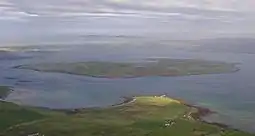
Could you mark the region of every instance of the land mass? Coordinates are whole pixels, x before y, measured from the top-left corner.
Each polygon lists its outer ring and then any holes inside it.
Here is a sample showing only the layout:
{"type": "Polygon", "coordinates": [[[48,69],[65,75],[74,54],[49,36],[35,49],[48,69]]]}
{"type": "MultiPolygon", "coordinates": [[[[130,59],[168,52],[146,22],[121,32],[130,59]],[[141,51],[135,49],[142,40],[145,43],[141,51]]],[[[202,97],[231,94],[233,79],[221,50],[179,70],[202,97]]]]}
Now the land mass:
{"type": "Polygon", "coordinates": [[[201,117],[211,113],[210,110],[186,104],[180,101],[163,96],[142,96],[140,97],[135,97],[128,99],[123,103],[105,108],[92,108],[84,109],[62,110],[53,110],[20,106],[10,103],[4,102],[0,102],[0,136],[121,136],[164,136],[168,135],[183,136],[255,136],[252,134],[229,128],[223,125],[207,123],[201,120],[201,117]]]}
{"type": "Polygon", "coordinates": [[[136,77],[157,76],[184,76],[193,75],[210,74],[214,74],[235,72],[239,70],[235,64],[215,61],[196,60],[188,59],[169,59],[163,58],[165,59],[147,59],[141,62],[117,62],[95,61],[84,62],[68,63],[47,63],[26,65],[16,66],[15,68],[35,70],[35,71],[52,72],[66,73],[71,74],[88,76],[100,78],[132,78],[136,77]]]}
{"type": "Polygon", "coordinates": [[[5,86],[0,86],[0,99],[5,99],[11,92],[12,91],[9,87],[5,86]]]}

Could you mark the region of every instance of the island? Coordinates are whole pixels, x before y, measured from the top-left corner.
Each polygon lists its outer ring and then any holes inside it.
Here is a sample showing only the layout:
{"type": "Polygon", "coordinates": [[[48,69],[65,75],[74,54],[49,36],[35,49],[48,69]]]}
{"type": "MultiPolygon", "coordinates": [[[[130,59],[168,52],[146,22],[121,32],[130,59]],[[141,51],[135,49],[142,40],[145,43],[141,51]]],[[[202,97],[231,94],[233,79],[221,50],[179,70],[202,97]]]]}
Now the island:
{"type": "Polygon", "coordinates": [[[6,98],[11,92],[12,90],[11,91],[10,87],[6,86],[0,86],[0,101],[2,98],[2,100],[6,98]]]}
{"type": "Polygon", "coordinates": [[[6,102],[0,102],[0,136],[165,136],[169,135],[180,136],[255,136],[255,135],[215,123],[208,123],[202,120],[202,117],[212,113],[209,109],[193,106],[179,100],[173,99],[163,95],[164,96],[142,96],[129,98],[123,103],[107,107],[108,108],[92,108],[76,109],[56,110],[52,110],[44,108],[33,108],[24,106],[20,106],[6,102]]]}
{"type": "Polygon", "coordinates": [[[210,74],[214,74],[235,72],[239,70],[234,63],[229,63],[217,61],[196,60],[190,59],[175,59],[161,58],[157,59],[151,58],[143,61],[137,62],[118,62],[96,61],[81,62],[69,63],[49,63],[33,64],[16,66],[13,68],[28,69],[37,71],[50,72],[55,72],[87,76],[99,78],[133,78],[137,77],[160,76],[184,76],[193,75],[210,74]]]}

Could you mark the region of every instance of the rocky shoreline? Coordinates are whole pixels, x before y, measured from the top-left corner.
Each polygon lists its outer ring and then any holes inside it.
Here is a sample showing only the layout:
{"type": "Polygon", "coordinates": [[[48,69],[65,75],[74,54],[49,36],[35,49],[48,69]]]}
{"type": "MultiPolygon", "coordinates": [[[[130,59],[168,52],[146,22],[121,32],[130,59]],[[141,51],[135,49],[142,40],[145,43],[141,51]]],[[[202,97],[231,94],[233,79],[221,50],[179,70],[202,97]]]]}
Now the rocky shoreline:
{"type": "Polygon", "coordinates": [[[237,129],[225,124],[216,122],[209,122],[204,119],[203,118],[210,115],[215,114],[217,114],[217,112],[213,111],[208,108],[203,107],[195,105],[190,104],[182,100],[178,100],[180,103],[188,107],[197,109],[197,112],[192,112],[190,115],[193,119],[198,121],[201,122],[208,124],[217,126],[223,130],[225,129],[229,129],[242,132],[245,132],[239,129],[237,129]]]}

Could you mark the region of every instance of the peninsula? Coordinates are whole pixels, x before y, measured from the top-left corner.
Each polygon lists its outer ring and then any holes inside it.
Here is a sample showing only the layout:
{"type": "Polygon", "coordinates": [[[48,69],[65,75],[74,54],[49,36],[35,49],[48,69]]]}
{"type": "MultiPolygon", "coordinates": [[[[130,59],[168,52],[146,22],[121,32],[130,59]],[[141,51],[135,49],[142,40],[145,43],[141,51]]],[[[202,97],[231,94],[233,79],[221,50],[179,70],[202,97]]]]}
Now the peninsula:
{"type": "Polygon", "coordinates": [[[164,96],[141,96],[139,97],[134,97],[130,99],[123,104],[111,106],[107,108],[94,108],[66,110],[53,110],[20,106],[10,103],[4,102],[0,102],[0,135],[3,136],[110,136],[164,136],[168,135],[183,136],[253,136],[255,135],[234,129],[228,128],[227,126],[205,122],[201,120],[201,117],[212,113],[207,109],[189,105],[177,100],[164,96]]]}

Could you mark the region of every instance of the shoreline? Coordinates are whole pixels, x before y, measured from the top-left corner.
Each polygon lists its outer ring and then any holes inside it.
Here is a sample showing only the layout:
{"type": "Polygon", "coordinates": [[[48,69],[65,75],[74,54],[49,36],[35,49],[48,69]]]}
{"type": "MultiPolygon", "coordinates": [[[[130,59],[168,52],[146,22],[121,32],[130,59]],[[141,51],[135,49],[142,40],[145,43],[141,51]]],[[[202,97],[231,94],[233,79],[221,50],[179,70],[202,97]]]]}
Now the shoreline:
{"type": "MultiPolygon", "coordinates": [[[[173,99],[179,101],[181,105],[182,104],[188,107],[197,109],[197,111],[190,114],[190,115],[194,120],[204,123],[211,125],[212,125],[216,126],[220,128],[224,131],[224,129],[226,129],[242,132],[250,133],[250,132],[236,128],[233,127],[229,125],[222,123],[215,122],[213,121],[211,122],[207,121],[204,119],[203,118],[213,114],[217,114],[217,112],[211,110],[211,109],[195,105],[196,104],[191,104],[186,102],[182,100],[173,98],[173,99]]],[[[173,97],[168,97],[171,98],[173,97]]]]}
{"type": "Polygon", "coordinates": [[[124,106],[131,103],[135,102],[137,100],[133,97],[120,97],[124,100],[122,102],[118,103],[112,105],[107,107],[108,108],[116,107],[123,106],[124,106]]]}

